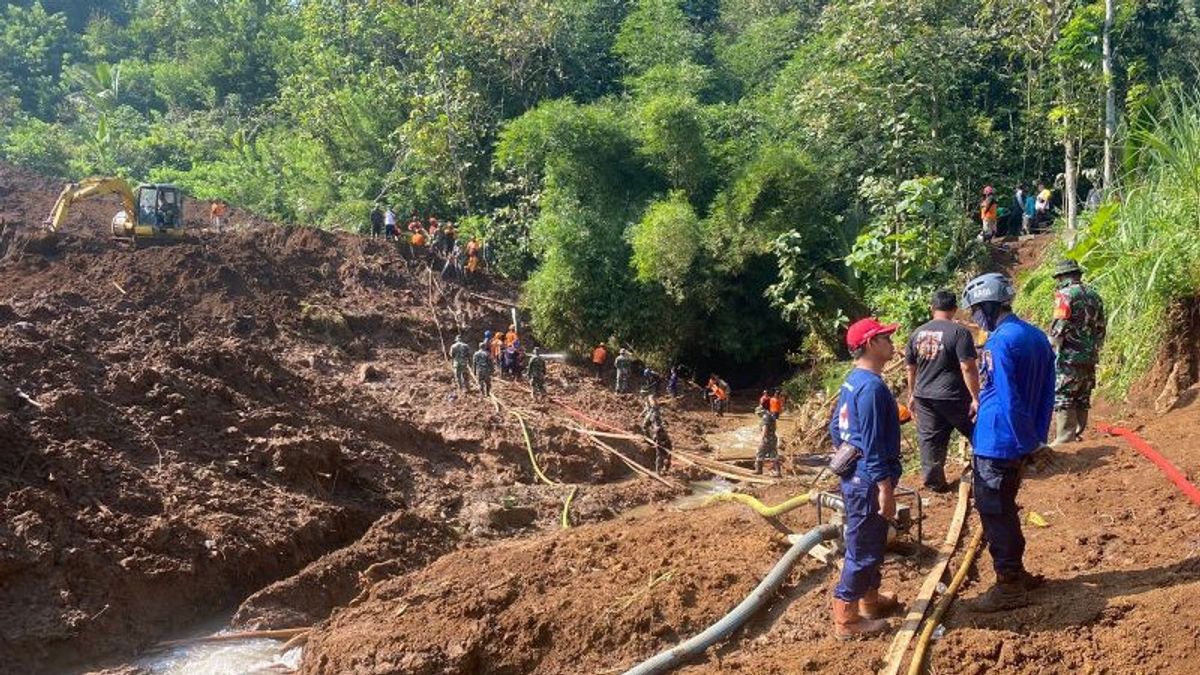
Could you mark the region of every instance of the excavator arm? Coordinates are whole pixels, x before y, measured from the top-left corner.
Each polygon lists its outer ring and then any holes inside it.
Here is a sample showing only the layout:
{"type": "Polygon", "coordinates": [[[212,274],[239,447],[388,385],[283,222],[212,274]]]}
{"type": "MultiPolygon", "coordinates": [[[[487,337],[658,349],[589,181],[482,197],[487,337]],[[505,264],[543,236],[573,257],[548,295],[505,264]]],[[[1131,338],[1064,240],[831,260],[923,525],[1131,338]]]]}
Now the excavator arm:
{"type": "Polygon", "coordinates": [[[122,200],[124,208],[130,218],[136,218],[137,212],[132,190],[127,182],[121,178],[111,177],[92,177],[76,183],[70,183],[64,188],[46,221],[51,230],[55,231],[65,222],[71,207],[75,202],[95,197],[111,194],[118,194],[122,200]]]}

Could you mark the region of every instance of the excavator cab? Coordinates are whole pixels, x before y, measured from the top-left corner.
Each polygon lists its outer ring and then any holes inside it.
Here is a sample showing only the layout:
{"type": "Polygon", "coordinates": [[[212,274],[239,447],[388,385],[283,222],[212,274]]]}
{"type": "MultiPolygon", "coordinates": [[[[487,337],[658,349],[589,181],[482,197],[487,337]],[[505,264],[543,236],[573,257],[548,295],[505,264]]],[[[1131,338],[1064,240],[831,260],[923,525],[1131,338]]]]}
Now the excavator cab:
{"type": "Polygon", "coordinates": [[[136,234],[140,236],[150,236],[181,227],[182,199],[180,191],[176,186],[168,184],[142,184],[136,188],[136,202],[138,206],[137,230],[136,234]]]}

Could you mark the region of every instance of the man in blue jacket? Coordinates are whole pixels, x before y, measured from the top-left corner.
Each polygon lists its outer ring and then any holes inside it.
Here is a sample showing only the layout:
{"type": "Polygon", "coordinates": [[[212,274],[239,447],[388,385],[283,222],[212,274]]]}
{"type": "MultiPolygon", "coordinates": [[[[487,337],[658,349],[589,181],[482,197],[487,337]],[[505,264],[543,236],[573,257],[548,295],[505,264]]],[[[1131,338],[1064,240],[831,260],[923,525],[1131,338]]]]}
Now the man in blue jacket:
{"type": "Polygon", "coordinates": [[[895,354],[891,336],[898,328],[897,324],[883,325],[872,317],[855,322],[848,330],[846,340],[856,365],[840,388],[836,411],[830,423],[830,433],[835,449],[849,444],[861,454],[852,470],[842,474],[841,491],[844,504],[846,550],[842,574],[833,594],[832,609],[835,636],[841,639],[877,634],[887,630],[888,624],[882,618],[898,607],[895,596],[879,593],[882,565],[889,525],[896,512],[895,489],[902,472],[900,457],[900,423],[897,404],[881,375],[884,366],[895,354]]]}
{"type": "Polygon", "coordinates": [[[974,452],[972,464],[974,496],[998,580],[975,608],[980,611],[997,611],[1027,605],[1027,591],[1042,585],[1044,578],[1028,573],[1023,564],[1025,545],[1016,500],[1025,463],[1044,450],[1053,414],[1055,395],[1054,353],[1046,334],[1011,313],[1015,289],[1008,278],[996,273],[980,276],[967,284],[963,304],[971,310],[974,321],[989,334],[980,357],[981,386],[979,407],[972,442],[974,452]]]}

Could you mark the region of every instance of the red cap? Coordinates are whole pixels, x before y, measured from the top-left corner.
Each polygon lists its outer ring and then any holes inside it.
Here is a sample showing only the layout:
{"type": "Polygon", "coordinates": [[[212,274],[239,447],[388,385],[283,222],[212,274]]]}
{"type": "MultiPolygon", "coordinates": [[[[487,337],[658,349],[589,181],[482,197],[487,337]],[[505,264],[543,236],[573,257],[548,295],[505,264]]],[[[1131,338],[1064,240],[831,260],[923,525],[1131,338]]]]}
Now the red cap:
{"type": "Polygon", "coordinates": [[[994,194],[995,191],[993,187],[989,185],[990,186],[986,186],[983,190],[983,194],[985,195],[989,195],[994,194]]]}
{"type": "Polygon", "coordinates": [[[873,317],[867,317],[856,322],[849,327],[846,338],[846,343],[851,350],[859,348],[872,338],[881,335],[888,335],[893,333],[901,326],[897,324],[882,324],[873,317]]]}

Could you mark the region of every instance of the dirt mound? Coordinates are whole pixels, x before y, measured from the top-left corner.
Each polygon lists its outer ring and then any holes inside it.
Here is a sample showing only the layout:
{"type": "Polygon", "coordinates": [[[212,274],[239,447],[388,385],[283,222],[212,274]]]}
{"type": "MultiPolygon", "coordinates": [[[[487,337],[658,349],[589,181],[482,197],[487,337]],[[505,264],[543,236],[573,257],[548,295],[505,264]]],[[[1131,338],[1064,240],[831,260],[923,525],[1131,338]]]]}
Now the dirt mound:
{"type": "MultiPolygon", "coordinates": [[[[397,508],[419,508],[435,521],[488,539],[558,523],[564,488],[536,485],[523,437],[511,418],[477,397],[457,398],[442,347],[456,329],[473,338],[485,328],[508,326],[508,308],[475,296],[512,298],[512,288],[497,284],[478,289],[436,285],[432,275],[387,243],[309,229],[269,226],[167,246],[124,251],[93,235],[109,218],[93,201],[77,212],[79,232],[48,233],[31,226],[58,194],[56,184],[0,165],[0,208],[7,222],[0,243],[0,464],[0,546],[0,662],[27,673],[50,670],[101,654],[126,650],[235,605],[251,592],[360,537],[372,522],[397,508]],[[477,503],[524,507],[534,515],[523,523],[473,527],[477,503]]],[[[579,441],[554,408],[530,405],[520,389],[510,384],[501,393],[525,405],[541,467],[558,480],[601,484],[580,493],[576,519],[608,517],[612,511],[662,495],[652,488],[620,489],[631,474],[618,460],[579,441]]],[[[550,369],[557,393],[575,405],[620,419],[631,417],[631,403],[571,382],[570,370],[557,363],[550,369]]],[[[393,551],[411,544],[428,560],[442,551],[420,530],[402,534],[391,528],[393,551]]],[[[318,616],[320,607],[305,605],[294,610],[318,616]]]]}
{"type": "Polygon", "coordinates": [[[342,610],[310,642],[303,673],[479,673],[594,672],[628,664],[631,658],[699,630],[711,618],[739,601],[786,545],[765,522],[732,507],[704,510],[703,515],[668,513],[619,520],[539,538],[450,554],[419,572],[377,583],[358,606],[342,610]]]}
{"type": "Polygon", "coordinates": [[[305,567],[300,573],[262,589],[243,602],[233,620],[233,625],[247,629],[282,628],[309,626],[325,619],[334,608],[349,604],[374,580],[420,568],[456,546],[458,536],[446,526],[404,511],[396,511],[381,518],[355,543],[324,556],[305,567]]]}

